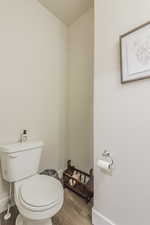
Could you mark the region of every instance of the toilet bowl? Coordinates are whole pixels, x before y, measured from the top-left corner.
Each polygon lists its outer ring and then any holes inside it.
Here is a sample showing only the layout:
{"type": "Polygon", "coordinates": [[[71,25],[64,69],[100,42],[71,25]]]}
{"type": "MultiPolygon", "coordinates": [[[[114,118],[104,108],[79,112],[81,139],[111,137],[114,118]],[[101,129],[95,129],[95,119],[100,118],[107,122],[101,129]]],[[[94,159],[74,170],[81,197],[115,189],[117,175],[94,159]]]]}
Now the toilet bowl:
{"type": "Polygon", "coordinates": [[[51,219],[61,208],[63,204],[64,197],[64,193],[63,188],[60,182],[54,178],[44,175],[36,175],[24,180],[16,182],[14,186],[14,192],[15,202],[17,207],[20,214],[18,216],[16,221],[16,225],[50,225],[52,224],[51,219]]]}
{"type": "Polygon", "coordinates": [[[16,220],[16,225],[52,225],[51,219],[61,208],[63,204],[64,193],[63,188],[60,182],[54,178],[44,175],[38,175],[40,161],[43,148],[44,144],[40,141],[33,141],[29,142],[17,143],[8,145],[0,146],[1,159],[2,171],[3,178],[8,182],[14,184],[14,196],[16,205],[20,214],[19,215],[16,220]]]}

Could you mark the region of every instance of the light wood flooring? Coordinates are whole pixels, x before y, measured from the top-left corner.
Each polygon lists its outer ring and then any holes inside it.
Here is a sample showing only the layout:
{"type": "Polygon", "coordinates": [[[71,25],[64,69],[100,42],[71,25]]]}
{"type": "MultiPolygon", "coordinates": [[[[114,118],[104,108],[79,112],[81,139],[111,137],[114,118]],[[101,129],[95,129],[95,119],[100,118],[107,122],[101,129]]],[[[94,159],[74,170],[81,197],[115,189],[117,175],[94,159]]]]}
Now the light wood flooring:
{"type": "MultiPolygon", "coordinates": [[[[63,207],[60,211],[53,219],[53,225],[92,225],[91,220],[91,208],[92,208],[91,204],[88,204],[82,199],[72,192],[67,189],[65,189],[65,198],[63,207]]],[[[15,223],[16,217],[18,213],[16,207],[13,207],[11,210],[13,215],[11,219],[7,221],[4,221],[3,216],[3,214],[1,214],[1,225],[15,225],[15,223]]]]}
{"type": "Polygon", "coordinates": [[[53,221],[54,225],[91,225],[91,205],[86,203],[85,200],[82,199],[72,192],[67,189],[65,189],[65,198],[64,205],[62,209],[53,219],[53,221]]]}

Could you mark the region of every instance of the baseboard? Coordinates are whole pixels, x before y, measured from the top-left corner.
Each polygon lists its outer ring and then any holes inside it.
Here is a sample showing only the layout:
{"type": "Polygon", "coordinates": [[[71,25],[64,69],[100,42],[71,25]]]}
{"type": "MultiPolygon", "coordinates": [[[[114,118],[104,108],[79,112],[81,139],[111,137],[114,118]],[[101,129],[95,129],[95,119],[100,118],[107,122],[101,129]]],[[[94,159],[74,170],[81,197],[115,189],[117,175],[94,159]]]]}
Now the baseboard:
{"type": "Polygon", "coordinates": [[[3,196],[0,200],[0,214],[6,210],[7,209],[7,205],[9,198],[9,197],[10,196],[7,195],[3,196]]]}
{"type": "Polygon", "coordinates": [[[99,212],[94,208],[92,210],[92,224],[95,225],[116,225],[116,224],[106,217],[99,212]]]}

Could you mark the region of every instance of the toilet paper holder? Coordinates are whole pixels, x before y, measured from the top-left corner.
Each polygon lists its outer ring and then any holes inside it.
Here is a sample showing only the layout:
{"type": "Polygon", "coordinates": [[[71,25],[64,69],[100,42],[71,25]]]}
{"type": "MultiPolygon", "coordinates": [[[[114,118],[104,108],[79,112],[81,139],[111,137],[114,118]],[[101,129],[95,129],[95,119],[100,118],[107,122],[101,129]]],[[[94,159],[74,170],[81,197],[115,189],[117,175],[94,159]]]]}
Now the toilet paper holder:
{"type": "Polygon", "coordinates": [[[111,157],[110,152],[107,151],[107,150],[103,150],[105,151],[102,153],[103,158],[106,158],[104,159],[110,162],[110,163],[111,168],[114,164],[114,161],[111,157]]]}

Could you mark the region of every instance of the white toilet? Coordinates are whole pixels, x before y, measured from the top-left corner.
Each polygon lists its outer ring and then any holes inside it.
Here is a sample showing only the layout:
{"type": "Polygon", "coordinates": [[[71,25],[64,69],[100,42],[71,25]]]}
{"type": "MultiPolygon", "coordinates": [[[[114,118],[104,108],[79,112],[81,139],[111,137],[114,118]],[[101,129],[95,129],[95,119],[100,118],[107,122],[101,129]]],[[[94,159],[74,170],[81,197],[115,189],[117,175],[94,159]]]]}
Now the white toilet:
{"type": "Polygon", "coordinates": [[[0,146],[1,157],[2,171],[3,177],[6,181],[14,183],[14,197],[16,205],[20,214],[18,216],[16,220],[16,225],[52,225],[51,219],[61,208],[63,204],[64,198],[64,193],[63,188],[60,182],[54,178],[44,175],[39,175],[38,173],[40,160],[43,147],[43,142],[27,142],[23,143],[19,143],[10,145],[0,146]]]}

